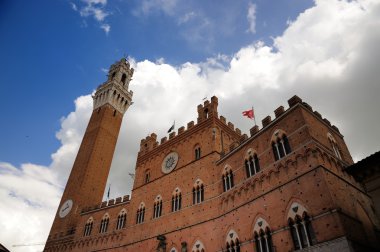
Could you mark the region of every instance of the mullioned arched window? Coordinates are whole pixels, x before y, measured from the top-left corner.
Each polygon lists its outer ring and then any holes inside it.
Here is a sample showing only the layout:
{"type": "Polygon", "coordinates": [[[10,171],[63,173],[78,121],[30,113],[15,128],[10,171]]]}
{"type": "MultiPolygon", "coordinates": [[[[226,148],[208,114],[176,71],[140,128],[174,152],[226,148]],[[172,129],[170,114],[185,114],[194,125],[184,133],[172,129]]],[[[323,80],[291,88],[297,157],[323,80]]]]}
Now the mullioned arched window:
{"type": "Polygon", "coordinates": [[[260,171],[260,167],[259,160],[257,155],[254,151],[250,149],[247,154],[244,162],[245,164],[246,174],[247,178],[248,178],[254,175],[260,171]]]}
{"type": "Polygon", "coordinates": [[[238,237],[235,231],[233,230],[231,230],[228,234],[226,240],[226,251],[229,252],[240,252],[240,242],[238,237]]]}
{"type": "Polygon", "coordinates": [[[155,200],[154,203],[153,218],[157,218],[161,216],[162,214],[162,199],[161,195],[158,195],[155,200]]]}
{"type": "Polygon", "coordinates": [[[107,232],[108,227],[109,223],[109,216],[107,212],[103,217],[101,221],[100,227],[99,229],[99,233],[103,233],[107,232]]]}
{"type": "Polygon", "coordinates": [[[142,201],[142,203],[140,203],[140,205],[137,211],[136,218],[136,224],[142,223],[144,222],[145,212],[145,205],[142,201]]]}
{"type": "Polygon", "coordinates": [[[193,194],[193,204],[198,204],[204,201],[204,187],[203,183],[199,178],[195,183],[192,190],[193,194]]]}
{"type": "Polygon", "coordinates": [[[231,189],[234,185],[234,175],[230,166],[226,165],[223,171],[222,177],[223,187],[224,192],[225,192],[231,189]]]}
{"type": "Polygon", "coordinates": [[[85,225],[84,232],[83,236],[90,236],[92,231],[93,225],[93,219],[91,216],[87,221],[85,225]]]}
{"type": "Polygon", "coordinates": [[[301,205],[297,203],[293,203],[289,211],[288,217],[288,221],[290,229],[291,235],[293,242],[295,250],[307,248],[315,244],[316,242],[314,231],[311,224],[311,219],[308,214],[305,208],[301,205]]]}
{"type": "Polygon", "coordinates": [[[335,155],[337,157],[340,159],[342,159],[339,148],[338,149],[338,145],[336,141],[330,133],[328,133],[327,136],[329,140],[330,144],[335,155]]]}
{"type": "Polygon", "coordinates": [[[126,219],[127,215],[126,216],[126,211],[124,208],[119,214],[118,216],[116,228],[117,230],[125,228],[126,223],[126,219]]]}
{"type": "Polygon", "coordinates": [[[274,250],[273,246],[272,239],[271,231],[268,224],[264,219],[260,217],[256,222],[256,223],[254,227],[254,239],[256,250],[256,252],[273,252],[274,250]]]}
{"type": "Polygon", "coordinates": [[[182,203],[182,199],[181,190],[177,187],[172,194],[172,212],[179,211],[181,208],[182,203]]]}
{"type": "Polygon", "coordinates": [[[276,130],[272,138],[272,148],[274,155],[276,161],[291,153],[291,149],[288,138],[287,137],[285,133],[281,130],[276,130]]]}

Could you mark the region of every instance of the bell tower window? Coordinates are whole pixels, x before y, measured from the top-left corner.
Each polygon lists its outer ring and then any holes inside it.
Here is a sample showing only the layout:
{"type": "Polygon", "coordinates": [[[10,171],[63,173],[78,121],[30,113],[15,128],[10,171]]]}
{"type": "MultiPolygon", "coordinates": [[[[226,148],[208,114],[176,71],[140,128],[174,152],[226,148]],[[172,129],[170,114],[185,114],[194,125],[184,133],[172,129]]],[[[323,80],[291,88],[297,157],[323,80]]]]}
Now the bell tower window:
{"type": "Polygon", "coordinates": [[[113,80],[115,78],[116,74],[116,72],[113,72],[112,77],[111,75],[111,80],[113,80]]]}
{"type": "Polygon", "coordinates": [[[123,74],[121,80],[121,81],[123,84],[124,86],[125,84],[127,75],[126,77],[126,74],[123,74]]]}

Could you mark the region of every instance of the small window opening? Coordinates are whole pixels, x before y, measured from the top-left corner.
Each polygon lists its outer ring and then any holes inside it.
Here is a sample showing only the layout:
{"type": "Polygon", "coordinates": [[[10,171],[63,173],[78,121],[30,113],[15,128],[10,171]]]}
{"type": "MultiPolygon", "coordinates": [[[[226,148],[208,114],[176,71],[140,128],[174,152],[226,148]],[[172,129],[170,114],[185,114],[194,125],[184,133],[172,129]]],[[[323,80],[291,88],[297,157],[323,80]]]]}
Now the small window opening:
{"type": "Polygon", "coordinates": [[[127,75],[126,77],[126,74],[123,74],[121,80],[121,81],[123,84],[124,86],[125,84],[127,75]]]}
{"type": "Polygon", "coordinates": [[[150,181],[150,171],[146,171],[145,176],[145,183],[151,182],[150,181]]]}
{"type": "Polygon", "coordinates": [[[204,112],[205,118],[206,120],[209,116],[209,112],[208,109],[205,109],[204,112]]]}
{"type": "Polygon", "coordinates": [[[195,160],[197,160],[201,158],[201,148],[199,147],[198,146],[195,150],[195,160]]]}

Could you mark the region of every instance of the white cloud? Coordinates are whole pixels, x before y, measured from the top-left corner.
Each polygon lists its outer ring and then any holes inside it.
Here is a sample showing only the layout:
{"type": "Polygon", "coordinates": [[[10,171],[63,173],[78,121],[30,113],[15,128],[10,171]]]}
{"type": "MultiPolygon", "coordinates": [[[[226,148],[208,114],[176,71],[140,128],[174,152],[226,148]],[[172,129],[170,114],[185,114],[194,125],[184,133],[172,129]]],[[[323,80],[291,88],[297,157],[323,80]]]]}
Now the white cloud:
{"type": "Polygon", "coordinates": [[[109,33],[111,28],[109,24],[102,24],[100,27],[104,30],[107,35],[109,34],[107,33],[109,33]]]}
{"type": "Polygon", "coordinates": [[[253,34],[256,33],[256,5],[250,2],[248,6],[247,21],[248,19],[249,27],[247,31],[253,34]]]}
{"type": "Polygon", "coordinates": [[[155,12],[162,12],[168,15],[172,15],[174,14],[174,10],[177,5],[178,0],[142,0],[138,9],[137,8],[134,12],[135,15],[145,15],[143,16],[149,15],[155,12]]]}
{"type": "Polygon", "coordinates": [[[192,18],[196,17],[196,13],[193,11],[189,12],[188,12],[183,15],[184,16],[179,17],[178,22],[179,25],[189,22],[189,20],[194,19],[192,18]]]}
{"type": "MultiPolygon", "coordinates": [[[[106,17],[110,15],[110,12],[106,11],[105,8],[107,4],[107,0],[82,0],[83,5],[80,7],[74,3],[70,2],[70,6],[71,5],[73,10],[79,12],[80,16],[84,17],[85,18],[89,17],[93,17],[96,21],[100,23],[100,27],[106,34],[107,36],[110,31],[111,27],[109,24],[104,23],[106,17]]],[[[84,19],[83,22],[86,25],[82,25],[82,27],[87,27],[87,23],[84,19]]]]}
{"type": "Polygon", "coordinates": [[[39,166],[31,164],[24,164],[19,169],[7,163],[0,163],[0,221],[2,231],[0,235],[3,244],[9,249],[13,251],[36,251],[36,249],[42,250],[42,246],[11,247],[14,245],[21,245],[33,243],[43,243],[46,239],[60,199],[61,192],[61,188],[57,186],[58,182],[56,174],[46,167],[39,166]]]}
{"type": "Polygon", "coordinates": [[[75,3],[70,2],[70,4],[72,8],[74,11],[78,11],[78,8],[75,3]]]}
{"type": "Polygon", "coordinates": [[[105,17],[109,15],[109,14],[100,8],[92,5],[88,5],[84,7],[80,10],[80,15],[84,17],[92,16],[98,21],[102,21],[106,18],[105,17]]]}
{"type": "MultiPolygon", "coordinates": [[[[377,47],[380,42],[380,16],[378,12],[380,4],[377,0],[348,1],[318,0],[315,5],[298,16],[279,37],[275,38],[273,47],[260,42],[242,48],[233,55],[227,56],[223,54],[200,63],[192,63],[188,62],[178,66],[168,65],[162,58],[155,62],[129,60],[136,70],[130,87],[134,92],[134,102],[125,115],[119,137],[108,183],[112,184],[111,197],[119,196],[130,191],[133,182],[127,173],[134,173],[134,167],[140,141],[153,131],[157,133],[159,139],[167,134],[167,130],[175,118],[177,128],[196,118],[196,106],[201,103],[204,96],[219,95],[219,112],[247,133],[251,126],[250,122],[241,116],[241,112],[255,104],[257,120],[264,117],[280,105],[286,105],[286,100],[296,93],[333,123],[339,127],[355,159],[360,159],[379,150],[380,135],[376,133],[379,122],[378,111],[380,103],[377,97],[380,92],[379,78],[380,52],[377,47]]],[[[20,237],[19,232],[31,241],[44,241],[46,237],[59,200],[60,188],[57,184],[64,185],[75,157],[92,109],[91,95],[78,97],[75,110],[61,120],[61,130],[56,134],[62,145],[52,156],[53,162],[48,168],[26,163],[18,169],[9,164],[1,163],[0,182],[0,223],[5,223],[6,231],[0,234],[0,238],[10,244],[25,242],[16,240],[11,237],[20,237]],[[26,211],[31,211],[30,220],[21,215],[26,211]],[[36,230],[41,230],[37,236],[36,230]]]]}

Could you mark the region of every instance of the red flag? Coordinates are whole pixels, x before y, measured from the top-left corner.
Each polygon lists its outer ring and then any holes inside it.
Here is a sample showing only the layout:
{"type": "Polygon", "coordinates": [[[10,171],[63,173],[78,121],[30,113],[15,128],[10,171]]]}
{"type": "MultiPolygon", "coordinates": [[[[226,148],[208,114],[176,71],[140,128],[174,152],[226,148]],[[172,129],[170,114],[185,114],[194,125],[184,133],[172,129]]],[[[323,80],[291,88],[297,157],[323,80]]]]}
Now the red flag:
{"type": "Polygon", "coordinates": [[[253,119],[254,117],[254,113],[253,109],[249,109],[251,110],[243,111],[242,114],[243,116],[247,116],[248,118],[253,119]]]}

